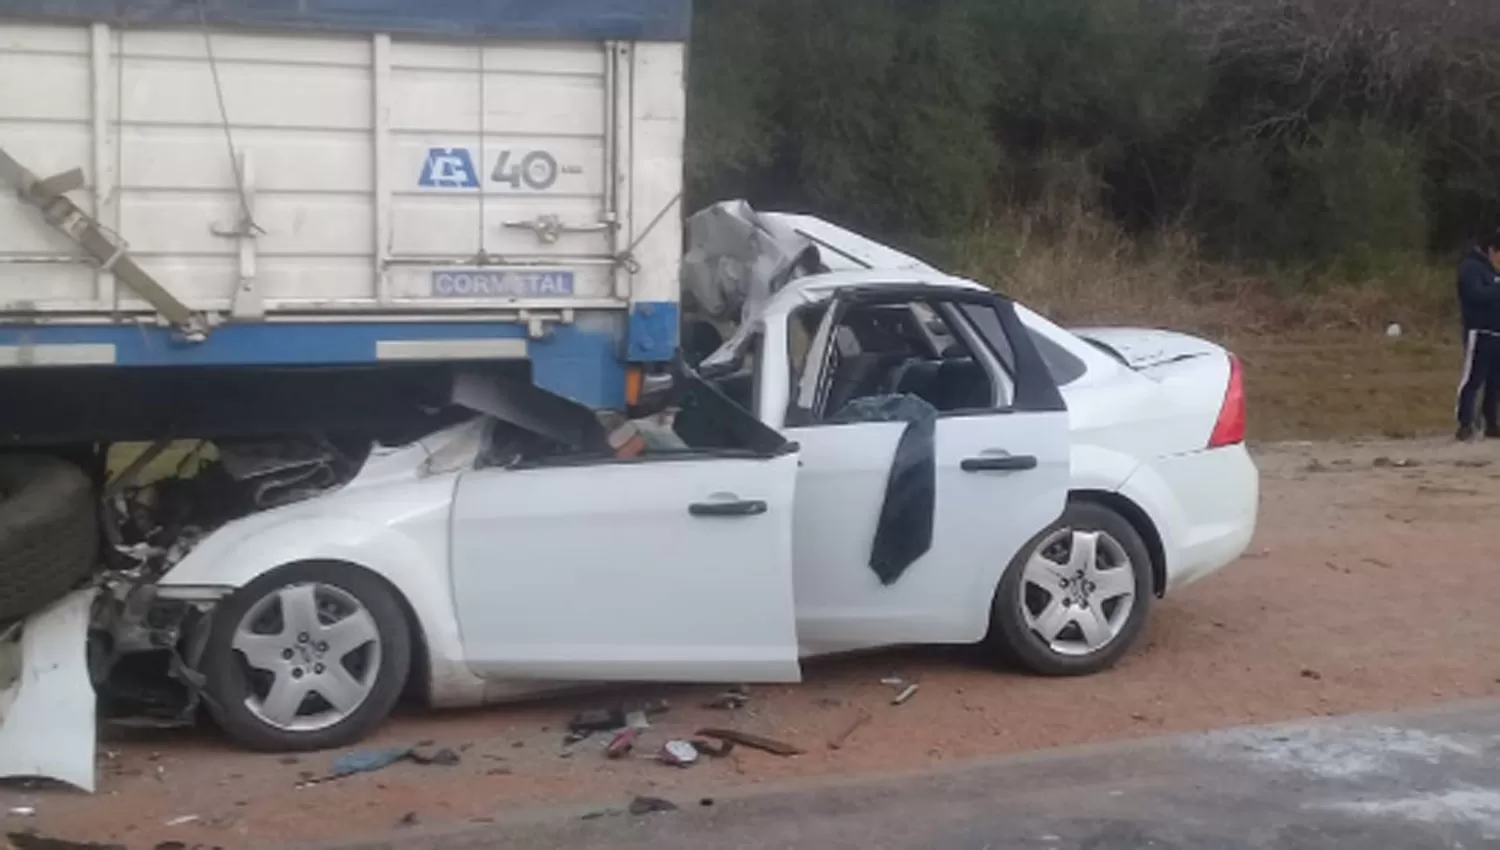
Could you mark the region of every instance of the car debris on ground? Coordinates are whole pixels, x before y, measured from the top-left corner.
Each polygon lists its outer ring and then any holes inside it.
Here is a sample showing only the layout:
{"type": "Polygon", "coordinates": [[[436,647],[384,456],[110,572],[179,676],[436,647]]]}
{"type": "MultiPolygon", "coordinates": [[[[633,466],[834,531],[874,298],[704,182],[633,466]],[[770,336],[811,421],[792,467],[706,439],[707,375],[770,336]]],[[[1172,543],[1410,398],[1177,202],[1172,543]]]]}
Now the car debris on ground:
{"type": "Polygon", "coordinates": [[[7,628],[0,636],[0,778],[46,777],[91,793],[95,788],[96,714],[87,656],[89,621],[96,594],[93,589],[77,591],[29,616],[20,628],[7,628]]]}
{"type": "Polygon", "coordinates": [[[733,752],[735,747],[734,742],[701,738],[696,738],[690,741],[698,752],[712,759],[721,759],[726,758],[733,752]]]}
{"type": "Polygon", "coordinates": [[[434,750],[419,747],[410,751],[409,758],[413,763],[424,766],[435,766],[450,767],[460,765],[461,757],[455,750],[448,748],[442,748],[434,750]]]}
{"type": "Polygon", "coordinates": [[[582,711],[577,713],[569,720],[567,727],[571,735],[586,737],[594,733],[616,731],[627,727],[641,729],[650,728],[650,718],[670,712],[670,704],[664,700],[651,700],[632,705],[619,705],[582,711]]]}
{"type": "Polygon", "coordinates": [[[9,842],[9,847],[15,850],[127,850],[123,845],[71,841],[49,837],[27,832],[12,832],[5,835],[5,839],[9,842]]]}
{"type": "Polygon", "coordinates": [[[737,710],[743,708],[749,704],[751,696],[749,687],[741,685],[725,690],[709,701],[703,704],[703,708],[710,710],[737,710]]]}
{"type": "Polygon", "coordinates": [[[434,749],[429,744],[410,747],[396,747],[348,752],[337,757],[326,775],[320,777],[312,772],[304,771],[298,787],[307,787],[343,779],[357,774],[377,772],[403,762],[409,762],[422,766],[454,767],[460,764],[462,759],[458,751],[447,747],[434,749]]]}
{"type": "Polygon", "coordinates": [[[675,803],[661,798],[645,796],[637,796],[629,805],[628,810],[631,815],[640,816],[657,813],[677,812],[679,808],[675,803]]]}
{"type": "Polygon", "coordinates": [[[833,750],[841,750],[851,737],[862,727],[871,721],[873,717],[869,712],[861,708],[853,719],[847,724],[835,735],[828,740],[828,747],[833,750]]]}
{"type": "Polygon", "coordinates": [[[626,726],[624,709],[619,708],[610,709],[595,709],[578,713],[569,721],[568,728],[571,734],[586,736],[593,733],[617,730],[626,726]]]}
{"type": "Polygon", "coordinates": [[[606,757],[612,760],[623,759],[631,753],[640,734],[640,730],[635,728],[626,728],[618,732],[611,740],[606,749],[606,757]]]}
{"type": "Polygon", "coordinates": [[[343,754],[335,760],[328,778],[338,779],[361,773],[374,772],[384,769],[409,758],[412,752],[410,747],[360,751],[343,754]]]}
{"type": "Polygon", "coordinates": [[[688,767],[696,763],[699,759],[699,751],[692,742],[681,740],[672,740],[665,743],[658,757],[662,763],[676,767],[688,767]]]}
{"type": "Polygon", "coordinates": [[[790,744],[762,736],[731,729],[706,728],[698,730],[697,736],[715,739],[739,745],[778,756],[787,757],[803,755],[805,750],[790,744]]]}
{"type": "Polygon", "coordinates": [[[897,695],[892,700],[892,705],[899,706],[905,703],[915,696],[919,689],[919,685],[915,684],[911,684],[906,687],[897,695]]]}

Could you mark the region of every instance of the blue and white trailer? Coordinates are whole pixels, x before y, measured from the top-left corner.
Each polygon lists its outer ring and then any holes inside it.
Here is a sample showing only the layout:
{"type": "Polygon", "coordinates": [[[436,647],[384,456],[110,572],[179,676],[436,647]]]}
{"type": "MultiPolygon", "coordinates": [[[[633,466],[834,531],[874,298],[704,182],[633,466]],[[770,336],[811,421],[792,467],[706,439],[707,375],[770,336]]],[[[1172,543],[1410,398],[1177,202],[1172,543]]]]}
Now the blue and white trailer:
{"type": "Polygon", "coordinates": [[[345,408],[342,419],[374,415],[381,404],[455,365],[524,369],[537,386],[596,408],[620,407],[636,369],[670,361],[678,344],[685,50],[691,0],[0,0],[0,439],[14,443],[159,437],[161,428],[212,432],[240,420],[263,432],[321,422],[311,410],[345,408]]]}

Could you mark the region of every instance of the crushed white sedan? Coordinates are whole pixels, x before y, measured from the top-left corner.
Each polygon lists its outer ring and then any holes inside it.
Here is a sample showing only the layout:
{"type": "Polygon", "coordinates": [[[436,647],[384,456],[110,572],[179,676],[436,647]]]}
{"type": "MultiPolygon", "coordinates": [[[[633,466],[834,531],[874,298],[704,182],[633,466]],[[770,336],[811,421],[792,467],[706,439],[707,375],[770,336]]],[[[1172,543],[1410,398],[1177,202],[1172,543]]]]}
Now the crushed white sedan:
{"type": "Polygon", "coordinates": [[[240,484],[253,508],[206,504],[190,482],[152,495],[153,524],[176,509],[179,544],[142,554],[161,574],[118,575],[104,583],[93,627],[96,681],[172,681],[178,700],[153,687],[100,687],[134,712],[186,718],[201,702],[235,741],[260,750],[310,750],[345,745],[367,736],[408,692],[437,707],[484,704],[586,681],[797,682],[804,657],[897,644],[984,644],[999,659],[1047,676],[1091,674],[1118,662],[1142,631],[1154,600],[1233,562],[1247,546],[1256,522],[1258,475],[1244,445],[1244,394],[1237,360],[1213,343],[1163,331],[1066,331],[999,295],[816,219],[724,210],[740,224],[795,241],[716,351],[651,383],[630,418],[600,416],[520,384],[477,373],[457,382],[452,398],[470,417],[406,445],[357,448],[311,443],[296,449],[224,445],[210,468],[240,484]],[[155,652],[157,670],[132,663],[155,652]]]}

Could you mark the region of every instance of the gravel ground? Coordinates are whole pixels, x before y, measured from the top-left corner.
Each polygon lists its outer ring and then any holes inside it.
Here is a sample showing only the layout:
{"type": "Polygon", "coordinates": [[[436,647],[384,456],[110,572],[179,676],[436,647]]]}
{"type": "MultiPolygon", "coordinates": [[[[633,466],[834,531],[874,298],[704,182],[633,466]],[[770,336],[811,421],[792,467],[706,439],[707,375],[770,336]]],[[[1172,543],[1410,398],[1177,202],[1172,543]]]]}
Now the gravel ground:
{"type": "Polygon", "coordinates": [[[575,710],[619,701],[620,693],[463,713],[406,717],[390,724],[371,746],[430,743],[459,751],[461,763],[450,767],[399,764],[380,772],[299,789],[302,780],[327,773],[333,754],[286,757],[250,755],[229,749],[210,732],[111,742],[101,746],[101,790],[95,797],[16,787],[0,788],[0,819],[5,829],[148,848],[165,841],[231,846],[330,841],[478,822],[524,807],[565,804],[621,805],[638,793],[707,796],[743,786],[806,777],[913,770],[980,756],[1300,718],[1410,708],[1446,701],[1500,695],[1500,630],[1494,629],[1494,511],[1500,503],[1500,448],[1428,442],[1286,445],[1260,451],[1265,496],[1259,537],[1243,562],[1159,604],[1137,650],[1109,674],[1078,680],[1044,680],[988,670],[968,651],[904,651],[812,664],[803,686],[755,688],[749,706],[731,712],[702,708],[716,689],[654,689],[637,696],[667,698],[673,707],[643,739],[648,749],[705,725],[730,726],[799,744],[807,754],[786,759],[740,749],[729,758],[678,770],[644,759],[606,762],[598,740],[564,750],[564,725],[575,710]],[[862,711],[872,718],[835,751],[826,743],[862,711]],[[920,684],[919,693],[898,708],[887,676],[920,684]],[[34,816],[6,815],[17,806],[35,806],[34,816]]]}

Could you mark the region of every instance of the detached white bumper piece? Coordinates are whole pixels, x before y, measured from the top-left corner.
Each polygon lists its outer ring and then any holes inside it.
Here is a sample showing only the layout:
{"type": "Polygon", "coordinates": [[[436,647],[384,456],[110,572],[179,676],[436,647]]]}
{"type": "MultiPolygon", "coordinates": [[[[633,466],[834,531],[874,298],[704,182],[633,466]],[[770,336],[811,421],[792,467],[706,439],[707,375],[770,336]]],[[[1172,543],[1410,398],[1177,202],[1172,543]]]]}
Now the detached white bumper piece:
{"type": "Polygon", "coordinates": [[[92,793],[95,787],[96,704],[87,664],[87,640],[95,589],[77,591],[24,621],[19,636],[0,640],[0,734],[0,778],[43,778],[58,781],[92,793]]]}

